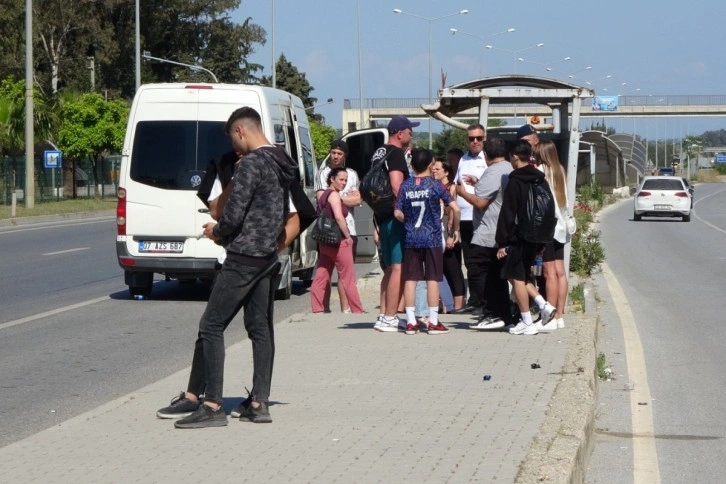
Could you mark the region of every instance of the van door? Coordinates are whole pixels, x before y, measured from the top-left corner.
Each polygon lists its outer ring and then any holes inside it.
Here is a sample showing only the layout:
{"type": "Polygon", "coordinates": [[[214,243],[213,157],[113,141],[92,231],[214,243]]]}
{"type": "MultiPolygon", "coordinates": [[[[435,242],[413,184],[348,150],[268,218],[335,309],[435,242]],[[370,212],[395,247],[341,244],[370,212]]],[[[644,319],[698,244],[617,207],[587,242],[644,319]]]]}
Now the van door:
{"type": "MultiPolygon", "coordinates": [[[[349,133],[343,137],[350,149],[346,158],[346,166],[355,170],[361,181],[368,172],[371,166],[371,159],[375,151],[388,141],[388,133],[386,128],[373,128],[349,133]]],[[[373,212],[367,204],[363,203],[360,207],[356,207],[354,215],[358,237],[356,259],[361,262],[370,261],[376,252],[376,246],[373,237],[374,230],[373,219],[373,212]]],[[[328,161],[326,156],[321,165],[328,161]]]]}

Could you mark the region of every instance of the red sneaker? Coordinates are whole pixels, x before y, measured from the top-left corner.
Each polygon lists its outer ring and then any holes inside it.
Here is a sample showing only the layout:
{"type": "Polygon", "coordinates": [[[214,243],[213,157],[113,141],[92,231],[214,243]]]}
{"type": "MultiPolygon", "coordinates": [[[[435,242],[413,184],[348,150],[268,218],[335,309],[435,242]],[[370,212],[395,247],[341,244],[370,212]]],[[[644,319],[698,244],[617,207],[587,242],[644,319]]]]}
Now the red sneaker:
{"type": "Polygon", "coordinates": [[[437,325],[434,325],[430,323],[428,325],[428,334],[432,335],[441,334],[445,334],[449,332],[449,329],[444,326],[440,321],[437,325]]]}
{"type": "Polygon", "coordinates": [[[409,335],[413,335],[419,332],[419,325],[417,324],[412,324],[408,323],[406,327],[405,334],[409,335]]]}

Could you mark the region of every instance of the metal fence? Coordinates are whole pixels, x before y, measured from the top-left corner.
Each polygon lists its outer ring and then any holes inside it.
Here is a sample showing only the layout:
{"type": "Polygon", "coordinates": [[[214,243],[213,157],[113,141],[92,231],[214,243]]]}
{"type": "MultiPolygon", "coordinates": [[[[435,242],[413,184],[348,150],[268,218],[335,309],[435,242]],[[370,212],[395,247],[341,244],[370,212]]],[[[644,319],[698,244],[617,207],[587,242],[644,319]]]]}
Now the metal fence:
{"type": "MultiPolygon", "coordinates": [[[[36,156],[35,161],[35,198],[37,202],[55,201],[63,199],[115,196],[118,186],[119,156],[110,156],[101,161],[97,167],[98,184],[95,183],[92,162],[87,159],[78,160],[75,165],[70,161],[64,160],[64,168],[44,168],[42,157],[36,156]]],[[[26,165],[24,156],[0,156],[0,204],[11,204],[13,190],[17,193],[17,201],[24,201],[26,165]]]]}

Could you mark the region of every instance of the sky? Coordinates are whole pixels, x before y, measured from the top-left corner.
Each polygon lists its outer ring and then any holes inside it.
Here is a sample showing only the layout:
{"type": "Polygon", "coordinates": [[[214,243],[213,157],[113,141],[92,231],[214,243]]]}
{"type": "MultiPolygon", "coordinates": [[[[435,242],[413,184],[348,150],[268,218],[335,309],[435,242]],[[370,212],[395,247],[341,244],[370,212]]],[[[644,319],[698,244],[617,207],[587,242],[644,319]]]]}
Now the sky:
{"type": "MultiPolygon", "coordinates": [[[[431,81],[435,91],[441,84],[441,71],[446,72],[446,86],[491,75],[519,73],[557,78],[593,88],[600,95],[726,95],[726,55],[723,50],[723,22],[726,6],[724,0],[695,0],[688,2],[669,0],[570,0],[499,2],[479,0],[313,0],[274,0],[275,60],[282,53],[307,77],[320,104],[333,97],[333,103],[315,109],[326,117],[326,124],[340,129],[343,99],[359,99],[360,78],[364,98],[428,98],[429,74],[429,27],[431,34],[431,81]],[[392,12],[394,8],[427,19],[440,19],[430,21],[392,12]],[[362,55],[361,76],[358,67],[358,48],[362,55]],[[448,16],[464,9],[469,13],[448,16]],[[361,41],[358,45],[358,17],[361,41]],[[460,31],[452,36],[451,27],[460,31]]],[[[617,130],[637,133],[648,138],[673,138],[726,127],[726,117],[707,118],[617,119],[608,122],[617,130]]],[[[267,31],[268,40],[250,59],[265,66],[264,75],[269,75],[272,58],[272,0],[243,0],[232,18],[239,23],[249,17],[267,31]]],[[[586,118],[588,126],[595,118],[586,118]]]]}

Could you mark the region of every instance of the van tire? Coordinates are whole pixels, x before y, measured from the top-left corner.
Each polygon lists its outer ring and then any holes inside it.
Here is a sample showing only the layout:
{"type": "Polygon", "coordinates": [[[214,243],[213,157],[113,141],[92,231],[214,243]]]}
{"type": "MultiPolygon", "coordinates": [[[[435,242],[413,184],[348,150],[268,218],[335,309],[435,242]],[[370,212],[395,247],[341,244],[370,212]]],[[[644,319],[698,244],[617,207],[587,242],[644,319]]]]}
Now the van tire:
{"type": "Polygon", "coordinates": [[[125,271],[125,281],[129,288],[129,292],[132,297],[140,296],[147,297],[151,295],[153,284],[153,272],[135,272],[125,271]]]}

